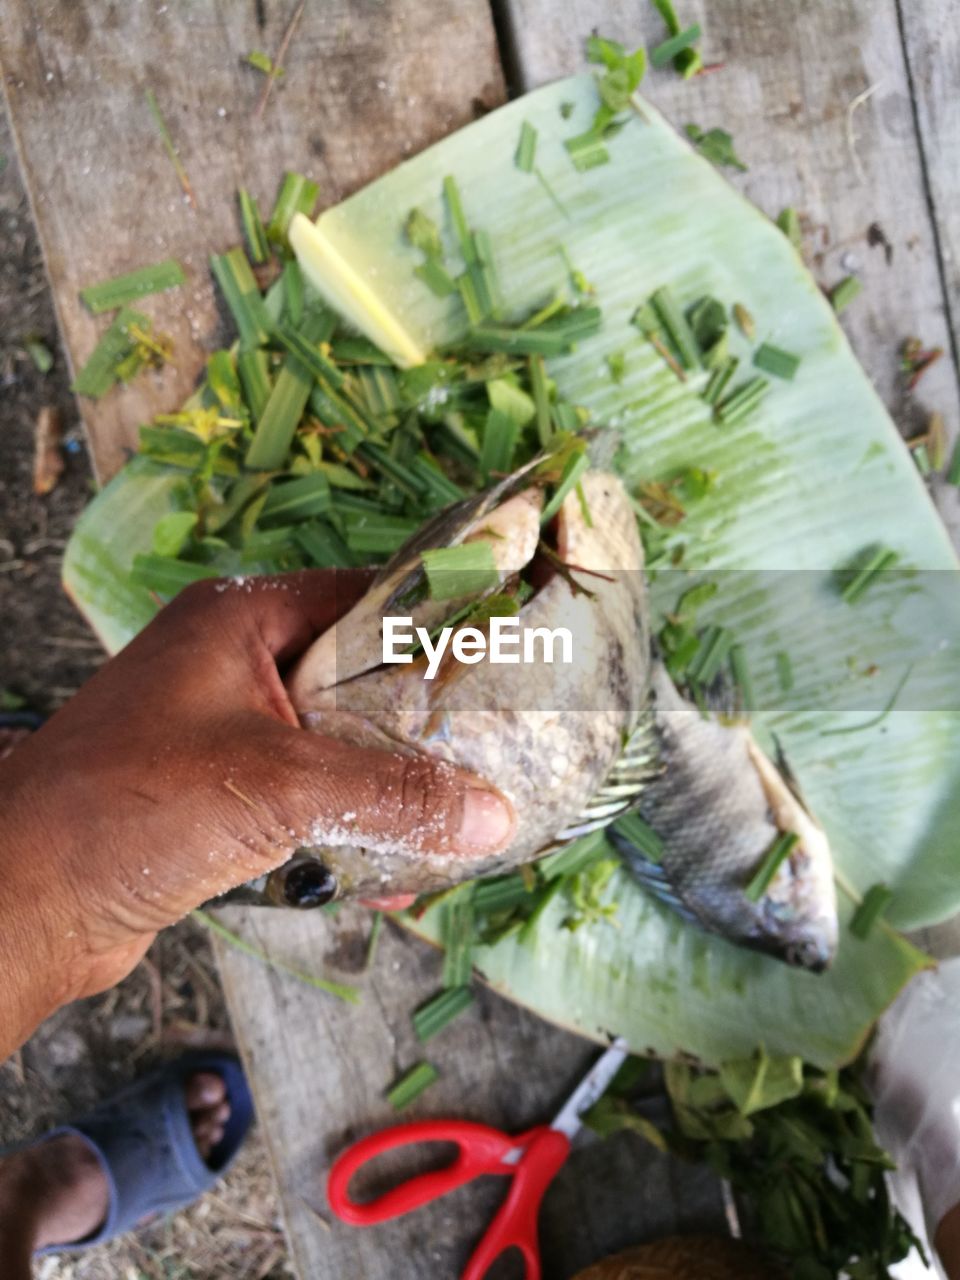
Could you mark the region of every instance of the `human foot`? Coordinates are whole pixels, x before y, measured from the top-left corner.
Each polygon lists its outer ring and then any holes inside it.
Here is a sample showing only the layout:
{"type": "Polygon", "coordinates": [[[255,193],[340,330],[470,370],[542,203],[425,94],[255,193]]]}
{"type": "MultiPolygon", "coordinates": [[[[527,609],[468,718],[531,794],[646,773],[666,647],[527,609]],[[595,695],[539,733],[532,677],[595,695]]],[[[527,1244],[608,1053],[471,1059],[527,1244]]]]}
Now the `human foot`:
{"type": "MultiPolygon", "coordinates": [[[[110,1193],[103,1166],[87,1142],[76,1134],[62,1134],[45,1142],[41,1142],[0,1160],[0,1241],[9,1230],[19,1236],[30,1222],[31,1252],[54,1244],[66,1244],[84,1240],[99,1228],[108,1214],[110,1193]]],[[[185,1079],[184,1096],[196,1149],[204,1162],[222,1138],[231,1111],[223,1079],[213,1072],[199,1071],[185,1079]]]]}

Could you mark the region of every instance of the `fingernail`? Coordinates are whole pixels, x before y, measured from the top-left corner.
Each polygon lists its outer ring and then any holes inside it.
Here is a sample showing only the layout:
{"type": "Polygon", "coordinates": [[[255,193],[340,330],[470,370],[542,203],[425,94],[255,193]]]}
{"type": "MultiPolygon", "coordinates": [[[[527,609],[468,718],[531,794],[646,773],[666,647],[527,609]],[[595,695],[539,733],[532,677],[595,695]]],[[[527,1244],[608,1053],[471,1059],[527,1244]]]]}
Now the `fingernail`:
{"type": "Polygon", "coordinates": [[[513,833],[514,817],[511,809],[501,797],[492,791],[472,788],[466,792],[460,830],[460,842],[473,850],[494,851],[502,847],[513,833]]]}

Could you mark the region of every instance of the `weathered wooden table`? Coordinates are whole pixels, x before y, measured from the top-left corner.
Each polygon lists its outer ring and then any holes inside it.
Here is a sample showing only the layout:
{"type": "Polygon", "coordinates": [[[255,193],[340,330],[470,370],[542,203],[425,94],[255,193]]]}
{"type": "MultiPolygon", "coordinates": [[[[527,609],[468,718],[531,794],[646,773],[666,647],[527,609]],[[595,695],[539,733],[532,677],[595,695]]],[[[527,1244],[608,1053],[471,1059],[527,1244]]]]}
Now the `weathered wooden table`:
{"type": "MultiPolygon", "coordinates": [[[[595,28],[632,46],[662,38],[660,17],[637,0],[494,0],[436,4],[421,0],[308,0],[262,123],[252,119],[262,79],[240,59],[252,49],[275,50],[296,6],[293,0],[176,0],[121,4],[100,0],[1,0],[0,66],[67,347],[77,368],[95,344],[97,324],[79,304],[79,286],[170,255],[184,263],[190,287],[143,304],[176,342],[176,364],[82,410],[99,479],[119,468],[142,420],[181,403],[223,332],[206,266],[207,255],[237,241],[234,192],[244,184],[268,201],[286,167],[306,172],[320,181],[323,201],[331,204],[417,150],[520,91],[579,68],[583,38],[595,28]],[[197,209],[186,204],[143,98],[148,87],[156,93],[193,184],[197,209]]],[[[960,416],[960,39],[951,0],[806,0],[681,0],[682,17],[703,23],[705,58],[726,68],[684,83],[668,72],[650,74],[643,89],[676,122],[728,128],[751,170],[734,181],[772,215],[790,203],[808,215],[807,259],[826,283],[855,270],[867,288],[843,319],[855,348],[906,435],[922,429],[927,411],[940,410],[954,436],[960,416]],[[897,376],[897,348],[911,334],[947,353],[908,400],[897,376]]],[[[408,1013],[439,981],[439,959],[428,947],[387,929],[360,1008],[347,1008],[236,951],[219,949],[223,979],[280,1187],[293,1259],[302,1278],[455,1276],[503,1188],[492,1179],[411,1218],[359,1233],[330,1220],[323,1198],[324,1170],[345,1141],[389,1120],[383,1088],[419,1056],[408,1013]]],[[[624,1137],[604,1144],[583,1142],[547,1196],[542,1219],[545,1275],[554,1280],[623,1245],[681,1227],[723,1227],[719,1189],[709,1177],[660,1157],[638,1139],[624,1137]]],[[[423,1115],[457,1114],[518,1128],[547,1116],[592,1056],[590,1046],[483,991],[476,1010],[452,1026],[430,1051],[444,1077],[422,1100],[423,1115]]],[[[264,951],[302,969],[355,975],[362,967],[369,916],[350,907],[335,918],[234,912],[232,923],[264,951]]],[[[953,530],[960,530],[957,491],[935,485],[935,498],[953,530]]]]}

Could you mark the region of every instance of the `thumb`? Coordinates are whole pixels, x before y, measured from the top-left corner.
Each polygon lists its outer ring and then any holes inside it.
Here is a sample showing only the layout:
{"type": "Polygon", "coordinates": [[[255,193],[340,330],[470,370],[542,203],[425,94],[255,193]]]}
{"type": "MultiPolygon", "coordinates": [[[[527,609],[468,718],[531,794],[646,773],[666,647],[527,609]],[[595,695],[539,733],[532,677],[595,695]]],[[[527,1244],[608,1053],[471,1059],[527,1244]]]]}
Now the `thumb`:
{"type": "MultiPolygon", "coordinates": [[[[374,747],[262,720],[249,763],[237,769],[231,822],[240,841],[277,865],[299,847],[361,847],[364,853],[354,856],[340,886],[353,896],[383,896],[424,887],[423,861],[442,856],[467,862],[492,856],[507,846],[515,833],[515,813],[509,801],[490,784],[468,771],[413,749],[374,747]]],[[[443,879],[443,871],[432,865],[432,879],[443,879]]],[[[450,880],[464,878],[451,866],[450,880]]],[[[329,867],[339,879],[342,866],[329,867]]],[[[262,864],[250,874],[262,874],[262,864]]]]}

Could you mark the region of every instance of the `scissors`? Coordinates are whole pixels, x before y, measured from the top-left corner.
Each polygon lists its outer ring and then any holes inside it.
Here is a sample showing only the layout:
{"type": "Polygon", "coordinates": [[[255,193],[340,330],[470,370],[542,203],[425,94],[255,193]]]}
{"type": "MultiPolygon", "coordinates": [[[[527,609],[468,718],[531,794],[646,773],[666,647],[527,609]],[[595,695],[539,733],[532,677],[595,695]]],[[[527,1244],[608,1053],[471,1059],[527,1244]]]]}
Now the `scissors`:
{"type": "Polygon", "coordinates": [[[572,1140],[582,1125],[582,1114],[600,1098],[628,1054],[625,1040],[617,1038],[593,1066],[549,1125],[541,1125],[515,1137],[479,1123],[453,1120],[430,1120],[396,1125],[362,1139],[340,1155],[330,1170],[327,1195],[334,1214],[354,1226],[368,1226],[402,1216],[487,1173],[506,1175],[512,1180],[506,1197],[464,1270],[461,1280],[482,1280],[497,1258],[510,1248],[518,1249],[525,1262],[525,1280],[540,1280],[541,1274],[537,1226],[539,1210],[545,1192],[569,1154],[572,1140]],[[453,1142],[459,1150],[452,1163],[439,1170],[415,1176],[374,1199],[361,1204],[351,1199],[347,1188],[352,1177],[365,1163],[388,1151],[425,1142],[453,1142]]]}

